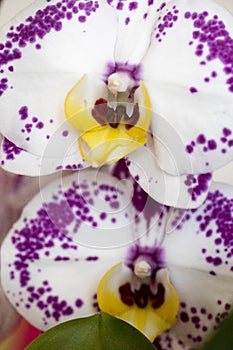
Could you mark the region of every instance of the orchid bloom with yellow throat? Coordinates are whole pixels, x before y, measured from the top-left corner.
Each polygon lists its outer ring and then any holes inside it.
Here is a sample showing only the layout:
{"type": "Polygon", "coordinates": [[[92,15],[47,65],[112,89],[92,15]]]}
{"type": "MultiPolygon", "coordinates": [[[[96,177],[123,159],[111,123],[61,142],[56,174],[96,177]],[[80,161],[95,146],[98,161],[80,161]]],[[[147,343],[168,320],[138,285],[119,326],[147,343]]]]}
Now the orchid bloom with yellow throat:
{"type": "Polygon", "coordinates": [[[149,0],[132,1],[104,0],[92,1],[70,0],[24,0],[32,3],[2,27],[0,33],[0,93],[1,97],[0,116],[0,131],[5,137],[2,143],[1,166],[11,172],[33,176],[47,174],[62,170],[78,170],[88,166],[98,167],[118,161],[121,157],[127,157],[129,169],[142,188],[160,203],[183,208],[199,206],[207,196],[212,172],[233,159],[232,68],[232,15],[213,0],[194,0],[175,1],[149,0]]]}
{"type": "Polygon", "coordinates": [[[102,310],[128,322],[145,334],[152,341],[155,337],[156,347],[163,350],[194,349],[205,341],[218,324],[228,313],[233,300],[232,289],[232,207],[233,189],[229,185],[213,184],[206,200],[202,206],[192,211],[180,210],[162,206],[149,197],[130,176],[121,161],[114,168],[112,174],[108,173],[109,167],[101,170],[88,169],[65,176],[62,180],[52,182],[25,207],[20,218],[9,232],[2,246],[1,277],[5,294],[18,312],[37,328],[44,331],[59,323],[72,319],[91,315],[102,310]]]}

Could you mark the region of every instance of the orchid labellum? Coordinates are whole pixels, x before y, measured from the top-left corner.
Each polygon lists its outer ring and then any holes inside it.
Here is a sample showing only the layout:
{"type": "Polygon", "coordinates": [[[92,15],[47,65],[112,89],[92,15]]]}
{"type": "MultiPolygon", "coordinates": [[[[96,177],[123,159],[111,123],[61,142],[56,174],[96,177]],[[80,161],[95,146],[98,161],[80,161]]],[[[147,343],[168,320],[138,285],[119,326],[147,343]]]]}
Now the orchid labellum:
{"type": "Polygon", "coordinates": [[[233,123],[232,100],[233,95],[232,54],[233,47],[232,30],[232,17],[228,11],[210,0],[163,1],[159,0],[122,1],[110,0],[87,1],[73,0],[37,0],[2,27],[0,38],[0,61],[1,65],[0,92],[1,98],[0,117],[1,131],[5,137],[2,143],[1,165],[7,170],[21,174],[42,175],[62,170],[78,170],[88,166],[98,167],[115,162],[127,156],[129,169],[142,188],[160,203],[184,208],[200,206],[208,192],[212,171],[233,159],[233,123]]]}
{"type": "Polygon", "coordinates": [[[233,210],[233,187],[213,183],[207,198],[202,206],[191,211],[170,208],[162,206],[153,200],[129,177],[122,181],[122,168],[114,167],[114,176],[103,170],[100,173],[93,169],[85,170],[67,176],[46,186],[24,209],[22,215],[9,232],[2,246],[2,281],[5,292],[12,304],[32,325],[43,330],[70,319],[91,315],[102,310],[128,322],[140,330],[152,341],[156,338],[157,346],[162,349],[192,349],[204,341],[209,334],[229,312],[233,297],[232,292],[232,279],[233,265],[232,254],[233,210]]]}

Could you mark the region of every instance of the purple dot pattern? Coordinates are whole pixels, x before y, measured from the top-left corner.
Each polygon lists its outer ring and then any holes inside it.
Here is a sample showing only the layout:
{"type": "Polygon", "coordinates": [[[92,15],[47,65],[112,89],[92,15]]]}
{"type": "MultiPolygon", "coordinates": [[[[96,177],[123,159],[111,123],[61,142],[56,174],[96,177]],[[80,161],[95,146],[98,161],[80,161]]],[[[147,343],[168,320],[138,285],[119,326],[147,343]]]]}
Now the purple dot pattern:
{"type": "MultiPolygon", "coordinates": [[[[140,1],[136,1],[112,0],[107,0],[107,3],[116,9],[120,13],[124,11],[124,16],[123,21],[122,23],[127,26],[128,25],[130,24],[132,15],[138,12],[140,7],[140,1]]],[[[149,8],[154,5],[154,0],[148,0],[147,4],[147,8],[149,12],[149,10],[149,8]]],[[[147,19],[148,13],[148,12],[144,12],[141,17],[145,20],[147,19]]]]}
{"type": "MultiPolygon", "coordinates": [[[[23,55],[23,49],[29,45],[33,45],[35,49],[39,51],[42,47],[41,43],[42,39],[52,31],[58,32],[62,30],[63,22],[66,21],[74,20],[80,23],[84,23],[94,13],[99,9],[99,1],[93,1],[67,0],[62,0],[54,4],[49,4],[42,9],[37,10],[34,16],[30,16],[26,18],[24,23],[21,23],[16,26],[11,26],[6,36],[6,40],[4,43],[0,43],[0,65],[2,66],[6,65],[9,72],[13,72],[14,70],[13,61],[21,59],[23,55]]],[[[8,79],[4,77],[0,79],[0,96],[9,88],[8,79]]],[[[52,0],[46,0],[45,4],[50,2],[52,0]]],[[[2,69],[0,74],[4,74],[4,69],[2,69]]]]}
{"type": "Polygon", "coordinates": [[[83,164],[79,163],[75,164],[71,164],[61,165],[56,166],[55,170],[57,171],[66,170],[79,170],[83,169],[83,164]]]}
{"type": "MultiPolygon", "coordinates": [[[[233,40],[227,30],[225,25],[221,19],[215,14],[211,19],[208,12],[206,11],[200,13],[187,11],[184,15],[184,18],[188,20],[193,22],[194,29],[192,35],[192,39],[189,43],[189,45],[195,45],[195,54],[200,60],[200,65],[206,65],[210,62],[214,60],[218,60],[223,65],[222,70],[226,76],[226,84],[230,92],[233,93],[233,40]]],[[[209,83],[211,78],[217,78],[217,72],[213,71],[210,77],[203,77],[203,80],[207,83],[209,83]]]]}
{"type": "MultiPolygon", "coordinates": [[[[233,134],[231,129],[227,127],[224,127],[221,132],[220,136],[216,139],[208,139],[206,135],[202,134],[204,133],[198,135],[195,140],[191,140],[190,143],[185,146],[185,150],[188,154],[192,154],[195,150],[197,147],[200,152],[200,150],[204,153],[206,153],[218,150],[222,154],[226,154],[232,149],[233,145],[233,134]]],[[[208,165],[210,164],[205,164],[208,165]]]]}
{"type": "MultiPolygon", "coordinates": [[[[6,160],[14,160],[17,155],[22,154],[20,153],[24,150],[18,147],[13,143],[11,142],[6,138],[4,138],[2,142],[2,151],[6,156],[6,160]]],[[[1,164],[3,165],[5,163],[1,164]]],[[[5,161],[1,161],[3,162],[5,161]]]]}
{"type": "Polygon", "coordinates": [[[157,12],[162,14],[159,15],[157,23],[155,29],[155,38],[160,44],[163,40],[163,37],[166,36],[167,31],[173,27],[177,21],[178,19],[179,11],[176,7],[176,5],[173,6],[171,10],[170,10],[165,7],[166,3],[163,3],[157,11],[157,12]]]}
{"type": "MultiPolygon", "coordinates": [[[[100,258],[93,254],[85,257],[79,256],[78,244],[74,242],[69,233],[77,234],[81,225],[85,223],[95,228],[99,225],[95,218],[91,213],[91,208],[101,195],[111,208],[119,207],[118,196],[119,191],[115,187],[104,183],[98,184],[94,182],[90,185],[95,188],[94,197],[92,197],[88,183],[85,179],[82,183],[78,183],[74,180],[71,186],[64,192],[60,189],[50,202],[44,203],[33,218],[29,219],[24,216],[22,229],[15,229],[12,236],[12,243],[15,249],[14,261],[9,266],[9,275],[11,280],[17,279],[20,286],[20,291],[24,290],[25,297],[19,296],[15,305],[17,307],[23,307],[28,309],[37,307],[41,312],[44,325],[48,325],[48,320],[52,319],[57,322],[63,317],[69,317],[74,314],[75,310],[80,309],[85,305],[77,289],[77,297],[73,304],[69,304],[66,300],[59,298],[48,281],[43,279],[43,269],[37,270],[37,274],[41,276],[41,284],[38,283],[40,277],[37,277],[37,286],[33,285],[33,272],[31,276],[31,266],[36,265],[41,260],[46,260],[50,259],[58,263],[63,263],[71,260],[77,264],[77,272],[79,260],[85,260],[88,264],[92,264],[100,258]],[[56,252],[58,248],[64,253],[58,255],[56,252]]],[[[93,299],[93,313],[98,309],[97,301],[93,299]]],[[[105,220],[108,214],[101,212],[99,220],[105,220]]],[[[13,291],[8,291],[8,295],[16,293],[13,291]]]]}
{"type": "MultiPolygon", "coordinates": [[[[40,121],[38,117],[34,116],[30,117],[29,114],[28,108],[27,106],[23,106],[19,109],[18,114],[19,112],[19,118],[22,122],[21,130],[21,133],[25,135],[25,141],[30,141],[30,139],[29,134],[34,130],[32,129],[43,130],[44,128],[44,123],[41,121],[40,121]]],[[[45,135],[45,138],[47,139],[51,136],[49,135],[45,135]]]]}
{"type": "MultiPolygon", "coordinates": [[[[229,270],[233,272],[233,253],[232,249],[233,243],[233,198],[227,198],[224,194],[217,190],[214,192],[209,192],[201,210],[197,209],[192,209],[192,216],[198,224],[198,231],[195,233],[205,238],[206,245],[201,248],[201,253],[206,261],[210,266],[211,270],[209,272],[212,276],[217,276],[217,268],[223,265],[227,266],[229,270]],[[211,240],[215,247],[215,251],[211,253],[208,249],[208,240],[211,240]]],[[[177,229],[183,229],[186,222],[190,220],[190,215],[186,215],[177,229]]]]}
{"type": "Polygon", "coordinates": [[[208,191],[210,182],[211,178],[212,180],[212,175],[211,173],[207,173],[205,174],[200,174],[197,176],[191,175],[187,175],[185,182],[184,182],[188,189],[187,190],[191,197],[192,201],[196,201],[199,196],[208,191]]]}
{"type": "Polygon", "coordinates": [[[218,325],[229,315],[229,311],[231,307],[230,304],[225,304],[220,300],[216,300],[216,306],[219,310],[214,314],[204,306],[196,307],[198,306],[191,306],[181,300],[180,305],[180,310],[178,316],[178,322],[181,322],[186,332],[180,340],[178,335],[175,344],[175,338],[172,334],[172,330],[167,331],[157,338],[154,342],[155,345],[158,350],[166,350],[168,349],[173,350],[177,350],[177,342],[179,345],[179,349],[190,350],[194,350],[200,347],[200,343],[204,342],[207,336],[207,333],[212,332],[217,329],[218,325]],[[188,347],[187,343],[188,344],[193,344],[192,346],[188,347]]]}

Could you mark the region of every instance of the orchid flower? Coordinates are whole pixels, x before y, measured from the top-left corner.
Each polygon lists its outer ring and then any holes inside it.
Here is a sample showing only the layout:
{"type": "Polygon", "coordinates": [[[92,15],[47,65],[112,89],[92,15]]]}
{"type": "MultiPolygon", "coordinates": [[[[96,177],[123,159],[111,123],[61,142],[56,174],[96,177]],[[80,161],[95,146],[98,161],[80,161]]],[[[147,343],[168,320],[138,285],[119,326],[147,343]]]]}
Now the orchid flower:
{"type": "Polygon", "coordinates": [[[228,313],[233,299],[232,288],[233,263],[232,258],[232,225],[233,187],[221,184],[212,184],[207,198],[202,206],[191,211],[164,207],[149,197],[127,173],[121,162],[116,165],[111,175],[105,168],[99,172],[94,169],[85,169],[67,176],[46,186],[25,208],[20,219],[16,222],[8,234],[2,246],[2,282],[6,295],[18,312],[37,328],[44,331],[60,322],[93,314],[102,310],[126,321],[139,329],[152,341],[155,337],[159,349],[192,349],[204,341],[208,335],[228,313]]]}
{"type": "Polygon", "coordinates": [[[232,17],[228,11],[210,0],[163,1],[159,0],[122,1],[110,0],[89,1],[71,0],[37,0],[1,28],[0,41],[1,82],[0,86],[1,102],[0,112],[1,130],[5,137],[2,146],[1,165],[7,170],[21,174],[42,175],[66,169],[76,170],[89,166],[97,167],[115,162],[123,157],[127,157],[129,169],[144,190],[161,203],[183,208],[200,206],[208,192],[212,171],[233,159],[232,64],[232,17]]]}

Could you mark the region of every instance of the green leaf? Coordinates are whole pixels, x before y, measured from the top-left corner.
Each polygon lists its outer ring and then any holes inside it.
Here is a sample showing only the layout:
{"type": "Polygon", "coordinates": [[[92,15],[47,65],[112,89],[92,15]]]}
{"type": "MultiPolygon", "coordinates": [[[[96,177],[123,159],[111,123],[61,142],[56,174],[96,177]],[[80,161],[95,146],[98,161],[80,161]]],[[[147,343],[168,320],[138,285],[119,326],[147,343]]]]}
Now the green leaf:
{"type": "Polygon", "coordinates": [[[153,344],[139,331],[127,323],[105,313],[101,313],[93,316],[69,321],[61,324],[47,331],[29,345],[25,350],[87,350],[152,350],[156,350],[153,344]]]}
{"type": "Polygon", "coordinates": [[[203,350],[228,350],[233,349],[233,312],[230,316],[221,323],[218,330],[215,334],[207,343],[202,349],[203,350]]]}

